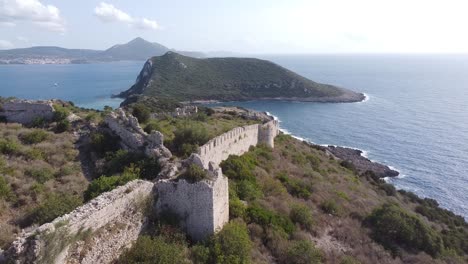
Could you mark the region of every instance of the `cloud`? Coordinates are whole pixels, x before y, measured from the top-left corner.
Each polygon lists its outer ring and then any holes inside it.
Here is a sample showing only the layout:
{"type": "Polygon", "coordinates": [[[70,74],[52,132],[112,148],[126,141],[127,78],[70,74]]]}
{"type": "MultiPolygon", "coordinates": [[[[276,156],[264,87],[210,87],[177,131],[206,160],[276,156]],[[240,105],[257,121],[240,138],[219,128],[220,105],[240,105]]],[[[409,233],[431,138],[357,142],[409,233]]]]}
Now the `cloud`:
{"type": "Polygon", "coordinates": [[[61,16],[58,8],[52,5],[44,5],[38,0],[0,0],[0,21],[2,26],[15,26],[17,22],[30,22],[51,31],[65,32],[65,23],[61,16]]]}
{"type": "Polygon", "coordinates": [[[116,22],[121,22],[138,29],[147,30],[154,30],[159,29],[158,23],[154,20],[149,19],[145,18],[140,18],[134,17],[110,4],[102,2],[94,9],[94,14],[103,22],[107,23],[116,22]]]}
{"type": "Polygon", "coordinates": [[[11,42],[4,40],[0,40],[0,49],[10,49],[14,47],[14,46],[11,42]]]}

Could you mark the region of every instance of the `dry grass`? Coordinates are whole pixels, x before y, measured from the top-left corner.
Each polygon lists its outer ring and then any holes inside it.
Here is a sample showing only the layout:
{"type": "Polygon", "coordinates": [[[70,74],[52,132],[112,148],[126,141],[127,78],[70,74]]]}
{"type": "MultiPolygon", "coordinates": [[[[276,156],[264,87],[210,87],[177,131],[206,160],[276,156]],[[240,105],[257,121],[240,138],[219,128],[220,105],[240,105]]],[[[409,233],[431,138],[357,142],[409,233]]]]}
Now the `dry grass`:
{"type": "Polygon", "coordinates": [[[24,127],[18,124],[0,124],[0,138],[17,144],[17,149],[11,153],[0,153],[0,158],[5,162],[0,170],[2,176],[6,181],[11,194],[7,197],[0,197],[0,226],[2,231],[0,237],[0,247],[3,247],[14,238],[15,233],[19,232],[19,227],[22,221],[32,210],[40,205],[47,195],[55,193],[62,193],[80,196],[89,184],[82,173],[77,151],[74,144],[75,138],[71,132],[56,134],[47,130],[47,136],[44,141],[36,144],[22,144],[21,136],[37,130],[24,127]]]}
{"type": "MultiPolygon", "coordinates": [[[[394,196],[389,196],[382,190],[364,177],[357,176],[351,171],[339,165],[337,161],[330,158],[324,152],[288,136],[281,136],[276,139],[271,159],[267,161],[260,161],[254,172],[264,196],[255,201],[263,207],[283,215],[289,215],[292,205],[299,203],[308,207],[313,215],[313,227],[306,231],[303,226],[297,225],[297,230],[289,239],[309,237],[323,252],[327,263],[354,263],[344,261],[358,261],[362,263],[446,263],[441,259],[434,259],[423,253],[416,254],[403,251],[401,257],[394,258],[390,253],[372,239],[369,234],[369,230],[362,225],[362,221],[375,208],[387,202],[393,202],[413,212],[414,204],[408,202],[406,198],[398,193],[394,196]],[[311,193],[309,197],[298,197],[278,178],[278,174],[287,176],[290,182],[296,181],[307,187],[311,193]],[[333,215],[323,210],[323,204],[331,201],[336,205],[337,213],[333,215]]],[[[262,231],[260,227],[251,223],[249,227],[252,239],[256,246],[252,256],[257,262],[268,262],[273,256],[278,257],[287,245],[287,241],[273,232],[269,232],[267,241],[262,240],[262,231]]],[[[430,222],[431,226],[437,226],[435,222],[430,222]]]]}

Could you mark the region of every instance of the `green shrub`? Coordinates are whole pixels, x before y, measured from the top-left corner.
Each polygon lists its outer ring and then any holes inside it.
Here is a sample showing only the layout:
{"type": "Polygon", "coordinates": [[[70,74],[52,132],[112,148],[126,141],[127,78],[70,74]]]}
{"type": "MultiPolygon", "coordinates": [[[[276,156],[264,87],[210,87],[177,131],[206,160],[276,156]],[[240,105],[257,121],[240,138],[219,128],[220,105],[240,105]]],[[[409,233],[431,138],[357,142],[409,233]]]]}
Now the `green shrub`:
{"type": "Polygon", "coordinates": [[[250,180],[240,180],[242,181],[238,181],[235,185],[235,189],[237,194],[240,199],[247,201],[252,201],[262,196],[263,194],[261,190],[256,181],[250,180]]]}
{"type": "Polygon", "coordinates": [[[102,176],[92,181],[89,185],[87,189],[84,193],[84,197],[86,201],[88,201],[96,197],[102,193],[110,191],[114,189],[119,186],[123,185],[130,181],[137,179],[139,175],[138,176],[139,171],[134,167],[130,167],[125,169],[122,175],[117,176],[117,175],[113,176],[105,177],[107,176],[102,176]]]}
{"type": "Polygon", "coordinates": [[[295,229],[295,226],[288,216],[280,215],[275,212],[268,210],[257,205],[252,205],[247,208],[247,214],[249,222],[253,222],[258,224],[265,228],[269,226],[282,229],[285,232],[289,234],[293,233],[295,229]]]}
{"type": "Polygon", "coordinates": [[[123,170],[131,164],[135,164],[144,158],[142,156],[136,153],[120,149],[114,152],[107,152],[105,158],[105,163],[103,169],[103,174],[108,176],[123,172],[123,170]]]}
{"type": "Polygon", "coordinates": [[[228,178],[236,181],[247,180],[251,181],[255,181],[255,174],[254,176],[253,171],[255,164],[251,161],[246,158],[245,155],[243,156],[230,155],[228,159],[220,163],[220,165],[223,171],[223,174],[227,176],[228,178]]]}
{"type": "Polygon", "coordinates": [[[210,263],[211,258],[212,258],[210,250],[210,248],[204,245],[200,244],[197,244],[191,247],[191,260],[196,264],[203,264],[210,263]]]}
{"type": "Polygon", "coordinates": [[[45,128],[47,126],[48,122],[42,117],[35,117],[31,123],[31,126],[37,128],[45,128]]]}
{"type": "Polygon", "coordinates": [[[20,138],[23,143],[28,144],[36,144],[42,142],[48,138],[50,136],[49,135],[46,131],[38,129],[35,129],[35,130],[20,135],[20,138]]]}
{"type": "Polygon", "coordinates": [[[0,174],[0,198],[8,198],[11,194],[11,189],[8,183],[2,174],[1,176],[0,174]]]}
{"type": "Polygon", "coordinates": [[[240,218],[244,219],[246,216],[246,211],[247,207],[246,206],[239,198],[235,197],[229,199],[229,211],[230,219],[240,218]]]}
{"type": "Polygon", "coordinates": [[[292,206],[290,213],[290,219],[294,222],[299,224],[305,229],[311,231],[313,228],[314,223],[312,213],[310,209],[306,206],[301,204],[296,204],[292,206]]]}
{"type": "Polygon", "coordinates": [[[303,181],[296,179],[292,179],[285,174],[284,172],[279,174],[277,178],[281,181],[286,188],[290,194],[296,197],[306,199],[310,197],[311,193],[310,189],[313,189],[310,185],[303,181]]]}
{"type": "Polygon", "coordinates": [[[22,155],[27,159],[30,160],[44,160],[45,156],[45,154],[41,149],[35,148],[34,147],[29,149],[25,150],[22,155]]]}
{"type": "Polygon", "coordinates": [[[396,188],[391,184],[386,183],[382,183],[379,185],[379,189],[380,188],[385,191],[385,193],[389,196],[395,196],[396,194],[396,188]]]}
{"type": "Polygon", "coordinates": [[[373,210],[373,212],[366,218],[365,223],[372,229],[372,237],[386,248],[392,251],[393,254],[398,254],[400,248],[412,251],[424,251],[432,256],[437,256],[442,253],[443,247],[442,239],[438,233],[419,219],[417,216],[409,213],[395,204],[384,204],[383,206],[373,210]]]}
{"type": "Polygon", "coordinates": [[[20,145],[16,140],[6,139],[0,139],[0,153],[8,155],[13,155],[18,153],[20,149],[20,145]]]}
{"type": "Polygon", "coordinates": [[[194,183],[208,178],[208,175],[206,171],[201,167],[195,164],[190,164],[186,171],[181,175],[179,177],[188,181],[189,182],[194,183]]]}
{"type": "Polygon", "coordinates": [[[142,104],[136,104],[133,106],[132,115],[134,116],[138,119],[139,123],[145,123],[150,119],[151,113],[150,109],[146,106],[142,104]]]}
{"type": "Polygon", "coordinates": [[[40,225],[49,222],[62,215],[69,213],[77,207],[82,204],[81,198],[67,194],[63,193],[61,194],[51,194],[36,208],[35,208],[30,216],[32,222],[40,225]]]}
{"type": "Polygon", "coordinates": [[[118,145],[119,138],[110,134],[106,132],[92,132],[90,136],[91,146],[94,151],[100,154],[103,154],[110,151],[115,151],[118,149],[119,143],[118,145]]]}
{"type": "Polygon", "coordinates": [[[140,178],[144,179],[151,180],[155,179],[161,171],[161,167],[157,158],[153,157],[154,158],[146,158],[138,162],[137,165],[140,169],[140,178]]]}
{"type": "Polygon", "coordinates": [[[55,128],[55,132],[58,133],[62,133],[70,130],[71,126],[70,122],[68,120],[64,119],[65,120],[58,121],[55,128]]]}
{"type": "Polygon", "coordinates": [[[252,247],[252,243],[250,240],[246,224],[240,221],[232,221],[225,225],[219,233],[215,235],[213,248],[214,250],[214,257],[215,263],[222,263],[233,264],[250,263],[250,254],[252,247]]]}
{"type": "Polygon", "coordinates": [[[186,249],[185,245],[167,240],[160,236],[152,238],[146,235],[143,235],[138,238],[136,242],[131,249],[123,253],[119,259],[118,263],[126,264],[141,263],[181,264],[187,263],[186,257],[185,255],[186,249]]]}
{"type": "Polygon", "coordinates": [[[328,200],[321,203],[321,206],[320,206],[323,211],[328,214],[335,215],[335,216],[340,214],[341,209],[334,200],[328,200]]]}
{"type": "Polygon", "coordinates": [[[159,123],[158,123],[155,121],[151,121],[145,126],[144,131],[149,134],[153,131],[161,131],[161,127],[160,127],[159,123]]]}
{"type": "Polygon", "coordinates": [[[286,251],[285,258],[285,263],[298,264],[307,264],[322,263],[324,259],[321,251],[314,246],[310,241],[304,240],[300,240],[298,241],[291,241],[286,251]]]}
{"type": "Polygon", "coordinates": [[[175,130],[174,134],[174,138],[172,142],[172,147],[175,152],[180,155],[184,157],[188,157],[197,147],[206,143],[211,137],[206,128],[200,124],[193,122],[188,122],[181,125],[175,130]]]}
{"type": "Polygon", "coordinates": [[[59,122],[64,120],[70,115],[70,111],[64,107],[59,105],[54,105],[54,109],[55,109],[53,120],[56,122],[59,122]]]}
{"type": "Polygon", "coordinates": [[[45,182],[54,178],[54,173],[52,169],[45,167],[41,168],[32,168],[26,169],[25,174],[33,178],[38,182],[41,183],[45,183],[45,182]]]}

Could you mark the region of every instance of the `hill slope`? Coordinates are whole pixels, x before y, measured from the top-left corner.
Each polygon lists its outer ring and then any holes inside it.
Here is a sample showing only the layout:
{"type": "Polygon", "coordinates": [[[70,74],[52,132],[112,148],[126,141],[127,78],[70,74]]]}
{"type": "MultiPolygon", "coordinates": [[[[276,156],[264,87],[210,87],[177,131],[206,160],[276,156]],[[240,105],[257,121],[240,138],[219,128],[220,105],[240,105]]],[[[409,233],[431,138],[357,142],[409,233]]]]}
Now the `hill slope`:
{"type": "Polygon", "coordinates": [[[108,59],[131,60],[145,60],[150,57],[155,56],[159,56],[165,54],[170,49],[158,43],[152,43],[145,40],[141,38],[137,38],[127,43],[120,45],[116,45],[102,52],[99,56],[100,57],[108,59]]]}
{"type": "Polygon", "coordinates": [[[169,52],[162,56],[149,59],[144,66],[138,77],[136,83],[128,90],[118,95],[125,98],[131,95],[140,94],[165,98],[174,98],[181,101],[198,100],[219,100],[223,101],[236,100],[266,99],[329,102],[352,102],[364,100],[364,95],[330,85],[317,83],[312,81],[269,61],[249,58],[217,58],[199,59],[187,57],[173,52],[169,52]]]}

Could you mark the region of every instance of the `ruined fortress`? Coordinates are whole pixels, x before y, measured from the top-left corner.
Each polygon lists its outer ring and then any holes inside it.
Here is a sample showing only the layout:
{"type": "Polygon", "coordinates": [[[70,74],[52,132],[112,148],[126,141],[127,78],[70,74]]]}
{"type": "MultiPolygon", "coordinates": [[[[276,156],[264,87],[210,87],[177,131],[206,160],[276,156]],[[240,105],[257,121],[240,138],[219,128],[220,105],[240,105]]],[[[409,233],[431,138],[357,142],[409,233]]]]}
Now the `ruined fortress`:
{"type": "Polygon", "coordinates": [[[16,263],[113,263],[123,251],[131,246],[145,228],[148,215],[152,212],[159,214],[168,211],[176,214],[180,221],[180,225],[193,240],[201,240],[221,229],[229,220],[229,208],[228,179],[223,175],[219,164],[231,155],[241,155],[260,143],[273,147],[275,138],[279,132],[278,122],[272,119],[265,123],[235,128],[211,140],[201,147],[186,160],[177,161],[163,144],[163,135],[155,130],[150,135],[143,131],[134,117],[125,113],[122,109],[117,109],[104,120],[112,132],[120,137],[122,147],[134,151],[140,151],[149,156],[157,157],[161,164],[162,169],[155,182],[136,180],[101,195],[70,213],[56,219],[52,222],[22,233],[7,251],[5,255],[16,263]],[[211,177],[207,180],[191,183],[176,177],[181,170],[193,163],[203,167],[211,177]]]}

